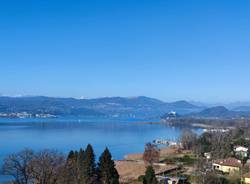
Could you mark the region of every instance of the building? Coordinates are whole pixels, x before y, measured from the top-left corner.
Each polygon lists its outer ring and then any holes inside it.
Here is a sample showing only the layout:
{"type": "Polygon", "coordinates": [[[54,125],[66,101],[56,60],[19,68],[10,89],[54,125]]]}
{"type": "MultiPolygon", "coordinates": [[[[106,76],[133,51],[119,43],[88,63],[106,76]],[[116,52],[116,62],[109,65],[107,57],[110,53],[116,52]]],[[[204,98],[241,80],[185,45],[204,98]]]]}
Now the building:
{"type": "Polygon", "coordinates": [[[242,176],[242,182],[244,182],[244,184],[250,184],[250,172],[247,173],[242,176]]]}
{"type": "Polygon", "coordinates": [[[247,147],[239,146],[235,146],[234,149],[235,155],[245,157],[245,158],[248,157],[248,148],[247,147]]]}
{"type": "Polygon", "coordinates": [[[212,164],[213,170],[221,172],[227,174],[233,174],[238,172],[239,174],[240,170],[241,166],[242,166],[241,161],[234,158],[228,158],[226,159],[222,159],[214,160],[212,164]]]}
{"type": "Polygon", "coordinates": [[[169,184],[189,184],[188,179],[185,177],[179,177],[163,176],[156,176],[158,180],[160,183],[169,184]]]}
{"type": "Polygon", "coordinates": [[[204,157],[208,160],[210,160],[212,157],[210,152],[206,152],[205,154],[204,152],[204,157]]]}

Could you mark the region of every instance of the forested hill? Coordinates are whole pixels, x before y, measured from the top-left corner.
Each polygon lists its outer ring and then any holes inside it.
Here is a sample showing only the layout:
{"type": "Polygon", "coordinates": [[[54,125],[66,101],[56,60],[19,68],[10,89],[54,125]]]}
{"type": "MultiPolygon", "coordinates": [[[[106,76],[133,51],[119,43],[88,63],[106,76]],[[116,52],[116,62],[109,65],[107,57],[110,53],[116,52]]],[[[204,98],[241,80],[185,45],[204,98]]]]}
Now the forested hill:
{"type": "Polygon", "coordinates": [[[216,107],[212,107],[204,109],[199,112],[195,112],[187,114],[182,115],[178,114],[177,113],[173,115],[171,112],[166,114],[162,116],[162,119],[166,119],[181,118],[181,119],[185,118],[189,118],[208,119],[231,119],[238,118],[236,119],[243,118],[250,118],[250,110],[248,111],[230,110],[223,106],[214,106],[216,107]]]}
{"type": "Polygon", "coordinates": [[[204,108],[197,106],[193,105],[185,101],[180,101],[168,103],[152,98],[142,96],[136,97],[127,98],[121,97],[110,97],[91,99],[60,98],[49,97],[41,96],[19,97],[6,97],[2,96],[0,99],[0,113],[16,113],[25,112],[33,114],[48,114],[64,116],[71,115],[83,116],[87,115],[94,116],[103,116],[126,117],[145,118],[152,117],[154,118],[162,116],[165,113],[171,111],[176,111],[181,114],[185,114],[197,112],[201,111],[204,108]]]}

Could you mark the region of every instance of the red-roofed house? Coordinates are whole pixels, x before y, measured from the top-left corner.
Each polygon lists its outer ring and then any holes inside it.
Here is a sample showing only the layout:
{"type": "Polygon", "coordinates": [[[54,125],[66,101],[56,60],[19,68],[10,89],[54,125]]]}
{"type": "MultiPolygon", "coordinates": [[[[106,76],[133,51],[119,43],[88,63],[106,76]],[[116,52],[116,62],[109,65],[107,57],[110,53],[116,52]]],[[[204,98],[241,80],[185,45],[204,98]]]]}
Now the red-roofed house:
{"type": "Polygon", "coordinates": [[[238,160],[235,158],[228,158],[226,159],[222,159],[214,160],[212,164],[214,170],[219,171],[223,173],[234,174],[236,172],[240,172],[240,169],[242,165],[240,160],[238,160]]]}
{"type": "Polygon", "coordinates": [[[244,182],[244,184],[250,184],[250,172],[249,172],[245,174],[244,174],[242,178],[242,182],[244,182]]]}

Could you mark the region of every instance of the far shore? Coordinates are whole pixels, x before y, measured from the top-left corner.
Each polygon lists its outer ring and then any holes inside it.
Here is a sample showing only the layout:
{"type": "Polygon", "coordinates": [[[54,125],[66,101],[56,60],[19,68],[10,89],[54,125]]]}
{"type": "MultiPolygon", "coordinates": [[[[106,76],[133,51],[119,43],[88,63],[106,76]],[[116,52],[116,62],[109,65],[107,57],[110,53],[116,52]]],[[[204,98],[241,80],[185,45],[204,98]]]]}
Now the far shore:
{"type": "Polygon", "coordinates": [[[193,128],[212,129],[232,129],[235,127],[233,126],[240,125],[246,123],[245,120],[239,119],[175,119],[163,120],[163,119],[159,121],[153,121],[137,122],[133,122],[133,124],[144,125],[163,125],[171,127],[180,127],[193,128]]]}
{"type": "MultiPolygon", "coordinates": [[[[132,124],[146,125],[144,124],[151,125],[163,125],[176,126],[172,124],[171,125],[166,122],[162,121],[158,121],[160,122],[135,122],[132,124]]],[[[199,123],[194,123],[186,125],[187,126],[198,128],[214,128],[214,126],[212,125],[203,124],[199,123]]],[[[184,126],[182,125],[175,125],[178,126],[184,126]]]]}

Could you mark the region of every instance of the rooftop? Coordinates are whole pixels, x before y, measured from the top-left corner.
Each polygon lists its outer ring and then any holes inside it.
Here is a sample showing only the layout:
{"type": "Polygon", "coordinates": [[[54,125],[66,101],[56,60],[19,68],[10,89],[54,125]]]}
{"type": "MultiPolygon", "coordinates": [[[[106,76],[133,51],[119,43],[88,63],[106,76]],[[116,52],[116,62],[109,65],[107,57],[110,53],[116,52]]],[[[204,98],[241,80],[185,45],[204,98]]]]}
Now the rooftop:
{"type": "Polygon", "coordinates": [[[220,165],[226,166],[237,167],[241,167],[241,161],[236,159],[237,158],[228,158],[226,159],[219,159],[214,161],[213,163],[220,165]]]}
{"type": "Polygon", "coordinates": [[[246,173],[243,175],[243,178],[250,178],[250,172],[246,173]]]}
{"type": "Polygon", "coordinates": [[[235,145],[234,150],[237,152],[242,152],[240,151],[247,152],[248,150],[248,148],[243,146],[238,146],[240,145],[236,146],[235,145]]]}

